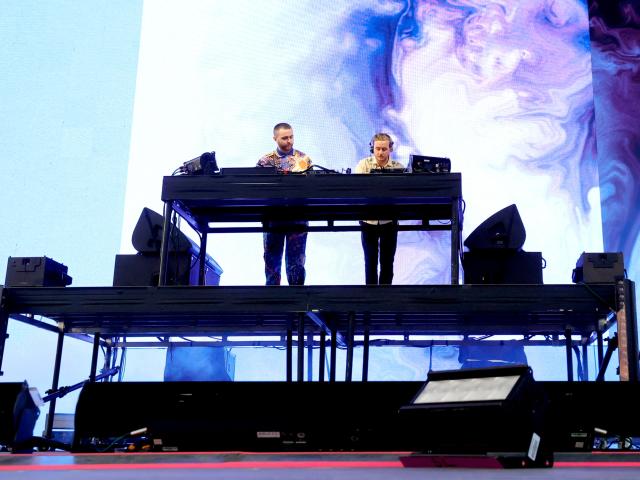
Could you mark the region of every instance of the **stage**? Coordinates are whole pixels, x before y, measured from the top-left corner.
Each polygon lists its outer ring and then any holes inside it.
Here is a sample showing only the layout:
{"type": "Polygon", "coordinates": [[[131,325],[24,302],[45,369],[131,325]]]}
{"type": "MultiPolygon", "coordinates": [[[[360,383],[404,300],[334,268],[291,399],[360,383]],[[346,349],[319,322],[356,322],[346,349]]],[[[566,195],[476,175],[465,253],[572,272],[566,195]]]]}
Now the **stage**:
{"type": "Polygon", "coordinates": [[[630,453],[557,454],[554,468],[548,469],[510,470],[445,468],[403,468],[399,458],[410,452],[378,453],[374,452],[352,453],[274,453],[217,452],[213,453],[164,454],[148,453],[89,454],[41,453],[30,455],[0,454],[0,478],[20,478],[24,480],[35,480],[53,478],[60,480],[70,480],[81,478],[89,480],[107,479],[140,479],[183,480],[208,478],[271,480],[302,479],[436,479],[472,479],[476,480],[503,479],[597,479],[626,480],[637,479],[640,469],[640,454],[630,453]]]}

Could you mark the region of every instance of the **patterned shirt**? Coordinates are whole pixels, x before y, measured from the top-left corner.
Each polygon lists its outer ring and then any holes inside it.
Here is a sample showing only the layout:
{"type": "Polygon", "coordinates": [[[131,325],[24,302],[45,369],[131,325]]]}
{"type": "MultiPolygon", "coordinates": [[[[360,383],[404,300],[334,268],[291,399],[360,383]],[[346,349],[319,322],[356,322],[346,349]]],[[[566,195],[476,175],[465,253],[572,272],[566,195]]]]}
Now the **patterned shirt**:
{"type": "Polygon", "coordinates": [[[260,158],[257,163],[257,166],[267,167],[271,166],[276,167],[277,171],[282,173],[295,172],[301,172],[305,171],[312,166],[312,161],[304,152],[294,149],[288,153],[284,153],[277,149],[260,158]]]}
{"type": "MultiPolygon", "coordinates": [[[[383,168],[378,165],[375,157],[372,155],[359,161],[354,172],[357,174],[367,174],[374,170],[404,170],[405,168],[402,164],[390,158],[387,163],[383,168]]],[[[391,220],[362,220],[365,222],[374,225],[391,223],[391,220]]]]}

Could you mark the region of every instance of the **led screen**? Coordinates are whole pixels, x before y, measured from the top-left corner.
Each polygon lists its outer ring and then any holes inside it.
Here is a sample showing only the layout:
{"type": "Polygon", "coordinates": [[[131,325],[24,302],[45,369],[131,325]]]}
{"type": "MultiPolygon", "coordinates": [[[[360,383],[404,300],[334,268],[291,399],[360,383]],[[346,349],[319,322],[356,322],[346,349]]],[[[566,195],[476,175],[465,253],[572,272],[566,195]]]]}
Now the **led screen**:
{"type": "MultiPolygon", "coordinates": [[[[462,174],[465,204],[464,237],[491,214],[515,202],[528,232],[524,250],[541,251],[548,264],[544,274],[545,283],[568,283],[580,252],[603,250],[595,138],[589,26],[586,3],[577,0],[501,1],[330,2],[326,1],[264,2],[214,2],[196,0],[179,4],[168,1],[145,2],[143,15],[122,243],[122,251],[131,251],[130,234],[143,205],[161,211],[160,194],[162,176],[204,151],[216,150],[220,166],[251,166],[273,147],[272,127],[283,120],[294,126],[295,145],[320,165],[341,171],[353,167],[368,154],[370,136],[379,131],[389,132],[396,141],[395,158],[406,165],[411,153],[451,157],[453,170],[462,174]]],[[[310,234],[307,249],[307,284],[364,284],[363,258],[358,232],[310,234]]],[[[394,284],[430,284],[450,282],[448,233],[400,232],[394,284]]],[[[264,280],[261,234],[225,234],[210,239],[208,251],[223,267],[222,284],[263,284],[264,280]]]]}

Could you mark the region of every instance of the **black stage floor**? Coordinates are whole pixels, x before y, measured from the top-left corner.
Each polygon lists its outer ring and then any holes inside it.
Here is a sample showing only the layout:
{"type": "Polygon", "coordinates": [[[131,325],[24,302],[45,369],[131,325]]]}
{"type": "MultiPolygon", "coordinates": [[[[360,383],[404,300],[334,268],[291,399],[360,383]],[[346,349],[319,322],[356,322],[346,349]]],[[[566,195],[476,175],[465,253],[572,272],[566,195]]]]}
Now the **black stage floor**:
{"type": "Polygon", "coordinates": [[[548,469],[514,469],[510,470],[443,468],[403,468],[399,458],[408,452],[378,453],[266,453],[220,452],[184,454],[157,453],[91,454],[41,453],[30,455],[0,454],[0,478],[30,480],[54,478],[58,480],[139,479],[256,479],[260,480],[305,479],[470,479],[478,480],[495,479],[636,479],[640,477],[640,453],[629,452],[577,454],[556,454],[555,467],[548,469]]]}

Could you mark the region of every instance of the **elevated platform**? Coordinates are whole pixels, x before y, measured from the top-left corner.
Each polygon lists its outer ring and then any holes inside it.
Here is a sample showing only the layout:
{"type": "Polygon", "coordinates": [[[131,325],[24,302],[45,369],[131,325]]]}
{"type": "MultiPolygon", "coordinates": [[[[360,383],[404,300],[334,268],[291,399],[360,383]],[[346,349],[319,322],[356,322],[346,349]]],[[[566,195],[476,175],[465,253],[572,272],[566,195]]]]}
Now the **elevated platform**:
{"type": "Polygon", "coordinates": [[[281,334],[289,322],[298,320],[300,314],[315,317],[333,330],[346,330],[349,319],[355,320],[355,329],[368,328],[370,332],[378,334],[503,334],[538,335],[563,334],[568,328],[574,334],[586,336],[607,330],[618,307],[617,288],[614,284],[598,285],[482,285],[376,286],[319,286],[267,287],[261,286],[193,287],[102,287],[38,288],[3,288],[3,312],[45,316],[60,323],[65,332],[139,335],[196,334],[207,332],[221,332],[231,335],[281,334]]]}
{"type": "MultiPolygon", "coordinates": [[[[579,335],[583,346],[597,341],[602,355],[602,334],[618,322],[621,379],[636,381],[638,356],[633,282],[627,280],[614,284],[580,285],[432,285],[410,286],[316,286],[282,287],[247,286],[211,287],[101,287],[47,288],[2,288],[0,317],[4,331],[10,317],[52,330],[52,325],[31,318],[40,315],[55,321],[60,334],[91,334],[97,337],[195,335],[217,334],[232,336],[287,335],[288,371],[291,371],[293,332],[297,333],[299,345],[304,345],[304,336],[310,334],[331,335],[332,362],[335,366],[335,348],[339,342],[347,348],[347,363],[352,359],[355,335],[364,335],[364,347],[369,348],[368,335],[522,335],[526,337],[541,335],[557,340],[562,335],[568,350],[567,361],[571,363],[572,336],[579,335]]],[[[304,349],[298,349],[298,363],[303,362],[304,349]]],[[[0,355],[4,346],[3,340],[0,344],[0,355]]]]}

